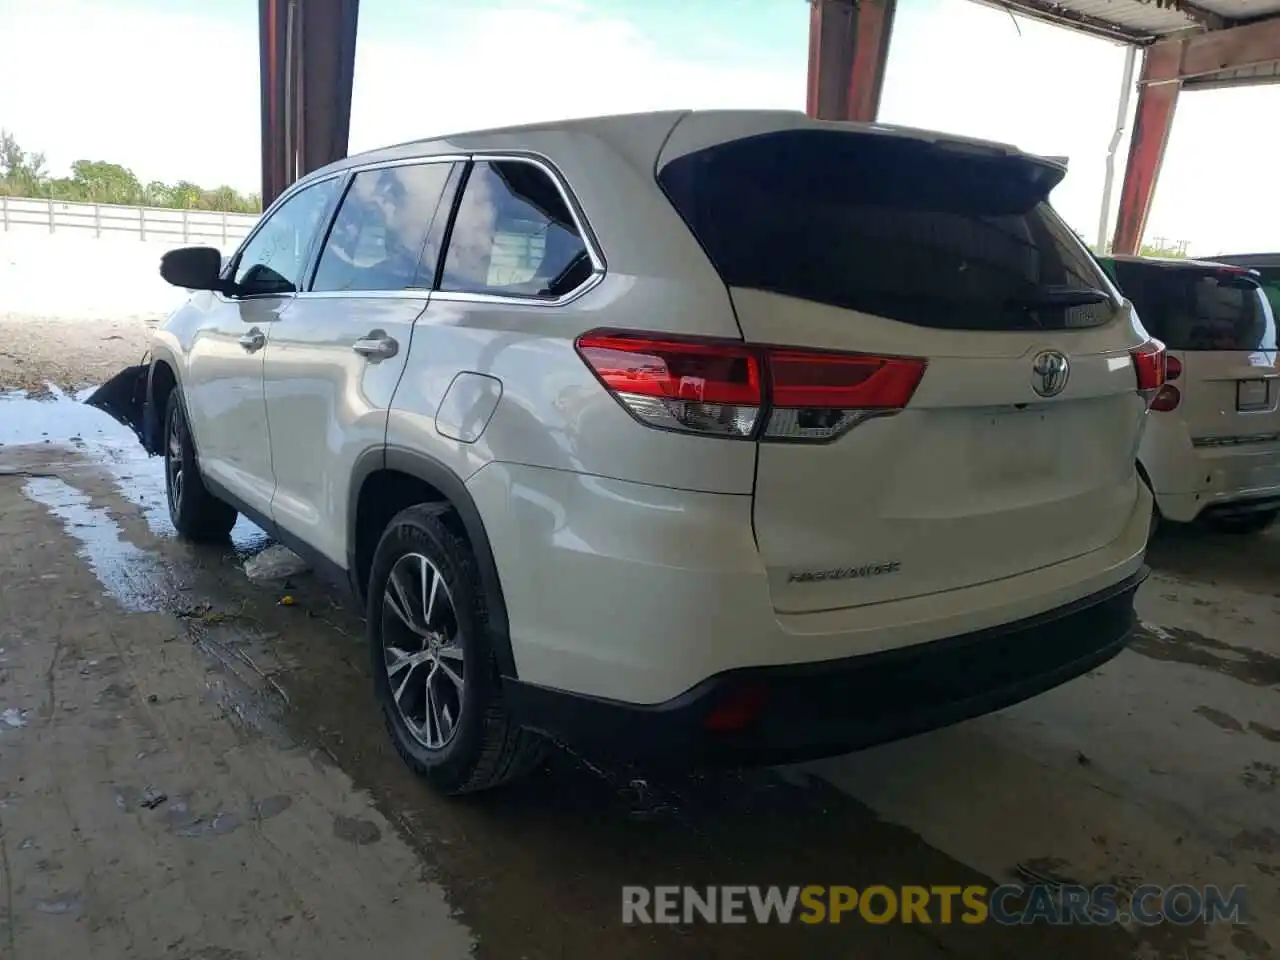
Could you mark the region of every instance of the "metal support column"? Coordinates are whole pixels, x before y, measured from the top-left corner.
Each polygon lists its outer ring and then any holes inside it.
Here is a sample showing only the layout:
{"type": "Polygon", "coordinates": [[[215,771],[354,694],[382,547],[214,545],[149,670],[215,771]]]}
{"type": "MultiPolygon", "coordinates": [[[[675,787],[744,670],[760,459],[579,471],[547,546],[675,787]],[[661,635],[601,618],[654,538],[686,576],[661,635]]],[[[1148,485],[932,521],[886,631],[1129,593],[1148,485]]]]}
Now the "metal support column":
{"type": "Polygon", "coordinates": [[[265,207],[296,179],[347,154],[359,0],[259,0],[262,137],[262,199],[265,207]]]}
{"type": "Polygon", "coordinates": [[[1182,50],[1181,43],[1158,43],[1148,48],[1145,57],[1134,127],[1129,149],[1112,250],[1115,254],[1130,255],[1138,252],[1153,198],[1181,87],[1181,80],[1178,76],[1182,50]]]}
{"type": "Polygon", "coordinates": [[[1107,241],[1115,168],[1115,157],[1128,122],[1128,113],[1134,81],[1137,51],[1136,46],[1130,45],[1126,48],[1116,123],[1107,153],[1096,250],[1100,254],[1107,253],[1107,241]]]}
{"type": "Polygon", "coordinates": [[[1269,77],[1280,62],[1280,16],[1218,30],[1166,39],[1150,45],[1145,55],[1135,124],[1122,191],[1113,248],[1115,253],[1130,254],[1138,252],[1181,88],[1187,86],[1196,89],[1259,81],[1259,77],[1269,77]]]}
{"type": "Polygon", "coordinates": [[[808,72],[807,113],[815,118],[832,120],[875,121],[878,111],[897,0],[810,0],[810,32],[808,72]]]}

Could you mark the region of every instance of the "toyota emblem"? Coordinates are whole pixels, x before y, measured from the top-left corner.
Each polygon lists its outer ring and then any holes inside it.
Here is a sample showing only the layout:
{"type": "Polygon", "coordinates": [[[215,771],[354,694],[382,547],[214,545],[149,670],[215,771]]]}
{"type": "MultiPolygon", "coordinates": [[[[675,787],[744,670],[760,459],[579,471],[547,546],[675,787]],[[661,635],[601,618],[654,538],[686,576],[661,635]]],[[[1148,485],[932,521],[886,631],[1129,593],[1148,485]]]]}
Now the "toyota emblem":
{"type": "Polygon", "coordinates": [[[1055,397],[1063,391],[1068,381],[1070,373],[1069,361],[1063,353],[1053,350],[1046,350],[1037,354],[1034,359],[1032,385],[1036,393],[1042,397],[1055,397]]]}

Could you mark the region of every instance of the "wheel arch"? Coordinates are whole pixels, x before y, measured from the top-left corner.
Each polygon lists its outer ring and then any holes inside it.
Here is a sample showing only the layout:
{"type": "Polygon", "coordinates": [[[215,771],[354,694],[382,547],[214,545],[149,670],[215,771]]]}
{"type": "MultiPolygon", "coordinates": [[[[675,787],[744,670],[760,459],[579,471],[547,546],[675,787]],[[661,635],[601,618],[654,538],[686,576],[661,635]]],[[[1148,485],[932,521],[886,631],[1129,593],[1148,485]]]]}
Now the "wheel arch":
{"type": "Polygon", "coordinates": [[[1135,458],[1136,469],[1140,479],[1145,485],[1151,495],[1153,501],[1155,513],[1158,518],[1163,517],[1163,513],[1160,508],[1159,497],[1149,472],[1141,457],[1135,458]]]}
{"type": "MultiPolygon", "coordinates": [[[[180,366],[168,351],[153,344],[146,391],[146,404],[143,416],[143,445],[150,454],[159,454],[163,448],[163,420],[169,395],[175,389],[179,389],[181,383],[180,366]]],[[[195,447],[195,437],[192,431],[192,443],[195,447]]]]}
{"type": "Polygon", "coordinates": [[[387,511],[397,512],[412,503],[385,499],[381,495],[389,486],[413,491],[412,502],[435,502],[446,505],[473,550],[486,602],[493,651],[501,676],[515,680],[517,674],[510,638],[507,610],[491,545],[479,511],[464,482],[451,470],[427,454],[401,447],[389,446],[368,451],[356,460],[350,485],[346,535],[348,570],[351,587],[361,602],[365,602],[368,575],[374,549],[386,524],[370,530],[369,524],[391,519],[387,511]]]}

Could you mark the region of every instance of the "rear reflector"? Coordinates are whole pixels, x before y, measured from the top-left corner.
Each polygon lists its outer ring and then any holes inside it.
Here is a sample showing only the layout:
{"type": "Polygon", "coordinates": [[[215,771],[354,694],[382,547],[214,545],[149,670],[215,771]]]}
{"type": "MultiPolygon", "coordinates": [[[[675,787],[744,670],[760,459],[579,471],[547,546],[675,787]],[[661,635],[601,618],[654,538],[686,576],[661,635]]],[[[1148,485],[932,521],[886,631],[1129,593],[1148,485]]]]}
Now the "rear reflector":
{"type": "Polygon", "coordinates": [[[835,438],[866,418],[899,411],[908,403],[925,371],[926,360],[752,346],[736,341],[655,338],[647,334],[600,330],[581,335],[576,343],[579,354],[617,401],[643,424],[658,428],[726,437],[823,442],[835,438]]]}
{"type": "Polygon", "coordinates": [[[1166,378],[1166,349],[1162,342],[1152,339],[1132,351],[1132,358],[1137,380],[1137,387],[1140,392],[1149,394],[1149,400],[1154,394],[1164,383],[1166,378]]]}
{"type": "Polygon", "coordinates": [[[1182,364],[1179,359],[1171,355],[1166,355],[1166,372],[1165,376],[1166,382],[1178,379],[1182,373],[1182,364]]]}
{"type": "Polygon", "coordinates": [[[735,733],[743,731],[758,719],[767,704],[768,692],[766,687],[759,683],[747,683],[731,687],[727,694],[720,699],[716,706],[706,717],[703,722],[704,730],[715,733],[735,733]]]}

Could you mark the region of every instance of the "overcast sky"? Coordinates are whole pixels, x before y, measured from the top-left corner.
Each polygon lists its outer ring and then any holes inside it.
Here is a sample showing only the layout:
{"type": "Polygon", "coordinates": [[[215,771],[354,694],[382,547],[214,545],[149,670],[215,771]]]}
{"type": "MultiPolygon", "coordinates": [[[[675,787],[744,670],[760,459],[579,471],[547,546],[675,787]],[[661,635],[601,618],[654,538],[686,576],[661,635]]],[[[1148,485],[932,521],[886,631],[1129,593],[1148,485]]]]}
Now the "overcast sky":
{"type": "MultiPolygon", "coordinates": [[[[688,106],[797,108],[804,107],[808,16],[802,0],[362,0],[351,137],[351,151],[456,130],[571,116],[688,106]]],[[[43,150],[57,173],[79,158],[117,161],[134,169],[142,179],[184,180],[256,190],[259,174],[257,0],[0,0],[0,123],[29,148],[43,150]]],[[[1070,173],[1053,198],[1070,223],[1092,240],[1096,234],[1107,145],[1113,129],[1123,61],[1123,48],[962,0],[900,0],[880,119],[995,139],[1070,159],[1070,173]]],[[[1190,241],[1193,253],[1280,249],[1280,191],[1277,187],[1275,117],[1280,115],[1280,86],[1183,95],[1146,237],[1190,241]]]]}

